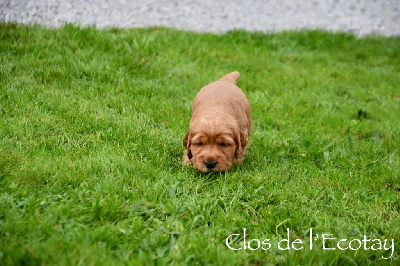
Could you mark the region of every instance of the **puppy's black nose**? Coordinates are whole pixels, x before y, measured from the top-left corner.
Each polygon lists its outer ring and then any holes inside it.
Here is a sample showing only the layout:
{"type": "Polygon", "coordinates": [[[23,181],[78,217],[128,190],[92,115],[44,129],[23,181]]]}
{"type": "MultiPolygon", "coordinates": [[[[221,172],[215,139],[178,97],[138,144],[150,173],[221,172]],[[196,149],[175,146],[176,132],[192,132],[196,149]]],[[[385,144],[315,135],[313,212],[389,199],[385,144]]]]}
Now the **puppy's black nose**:
{"type": "Polygon", "coordinates": [[[215,168],[217,164],[217,162],[215,161],[205,161],[204,163],[207,169],[211,169],[210,170],[215,168]]]}

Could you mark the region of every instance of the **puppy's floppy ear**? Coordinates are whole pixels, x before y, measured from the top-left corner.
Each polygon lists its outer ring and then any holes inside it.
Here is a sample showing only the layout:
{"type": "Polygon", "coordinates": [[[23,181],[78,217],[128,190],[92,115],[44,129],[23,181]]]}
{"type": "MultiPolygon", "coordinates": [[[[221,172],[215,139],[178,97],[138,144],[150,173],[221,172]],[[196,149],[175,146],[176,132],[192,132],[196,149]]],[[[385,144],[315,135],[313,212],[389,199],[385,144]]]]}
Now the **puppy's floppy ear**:
{"type": "Polygon", "coordinates": [[[190,131],[189,129],[188,131],[183,139],[183,146],[184,146],[186,150],[185,151],[185,155],[186,155],[188,160],[192,159],[192,154],[190,148],[191,144],[190,131]]]}
{"type": "Polygon", "coordinates": [[[246,152],[246,149],[248,141],[248,135],[243,132],[238,132],[236,135],[236,141],[235,139],[236,145],[236,147],[235,158],[237,162],[241,162],[244,160],[244,156],[246,152]]]}

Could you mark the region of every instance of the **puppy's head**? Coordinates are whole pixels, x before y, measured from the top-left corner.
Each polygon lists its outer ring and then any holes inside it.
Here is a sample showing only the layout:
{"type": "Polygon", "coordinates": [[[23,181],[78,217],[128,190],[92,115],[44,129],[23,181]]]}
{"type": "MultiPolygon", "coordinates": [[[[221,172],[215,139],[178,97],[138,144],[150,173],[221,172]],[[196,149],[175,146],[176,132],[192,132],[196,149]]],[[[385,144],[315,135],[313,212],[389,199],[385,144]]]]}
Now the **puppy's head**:
{"type": "Polygon", "coordinates": [[[183,140],[183,144],[186,148],[185,153],[185,159],[186,163],[193,163],[194,168],[195,168],[202,172],[220,172],[229,169],[236,162],[238,154],[240,154],[244,146],[243,135],[239,132],[237,124],[233,119],[231,120],[228,119],[216,121],[211,121],[205,118],[196,123],[191,123],[190,128],[183,140]]]}

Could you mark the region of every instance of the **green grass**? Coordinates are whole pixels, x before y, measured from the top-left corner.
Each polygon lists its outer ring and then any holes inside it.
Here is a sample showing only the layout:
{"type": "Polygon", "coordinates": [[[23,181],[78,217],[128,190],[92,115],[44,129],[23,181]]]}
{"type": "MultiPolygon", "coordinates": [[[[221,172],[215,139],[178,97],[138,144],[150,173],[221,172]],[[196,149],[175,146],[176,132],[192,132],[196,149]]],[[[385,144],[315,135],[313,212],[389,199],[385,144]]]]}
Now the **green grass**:
{"type": "MultiPolygon", "coordinates": [[[[59,30],[12,24],[0,24],[0,264],[98,264],[183,264],[256,265],[260,264],[329,265],[400,263],[400,155],[400,38],[369,37],[357,38],[349,34],[308,31],[267,34],[234,31],[222,35],[202,34],[161,28],[122,30],[118,29],[100,30],[67,25],[59,30]],[[184,148],[181,142],[188,128],[192,100],[200,88],[234,70],[242,73],[238,84],[250,100],[254,125],[245,162],[225,173],[204,175],[180,164],[184,148]],[[381,258],[390,256],[390,250],[323,250],[321,238],[315,240],[313,250],[309,248],[309,229],[315,234],[331,234],[337,239],[394,239],[395,251],[390,261],[381,258]],[[271,239],[272,249],[230,251],[224,242],[229,235],[242,233],[244,227],[248,231],[247,239],[271,239]],[[286,229],[290,228],[290,240],[301,239],[305,244],[302,250],[279,250],[276,243],[286,237],[286,229]]],[[[242,236],[233,239],[232,247],[240,247],[243,240],[242,236]]]]}

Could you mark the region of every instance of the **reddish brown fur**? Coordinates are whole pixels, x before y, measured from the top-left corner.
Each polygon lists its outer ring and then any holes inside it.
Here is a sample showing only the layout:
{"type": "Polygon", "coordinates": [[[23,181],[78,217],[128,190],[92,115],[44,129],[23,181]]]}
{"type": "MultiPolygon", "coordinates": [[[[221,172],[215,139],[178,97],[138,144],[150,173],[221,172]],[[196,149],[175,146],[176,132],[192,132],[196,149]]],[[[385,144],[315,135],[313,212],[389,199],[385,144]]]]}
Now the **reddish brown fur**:
{"type": "Polygon", "coordinates": [[[242,162],[247,149],[252,123],[249,103],[246,97],[239,87],[236,86],[236,81],[240,76],[239,72],[235,71],[225,76],[219,80],[204,87],[200,90],[193,101],[192,110],[192,117],[190,123],[189,129],[183,140],[183,144],[185,148],[183,160],[183,164],[189,164],[193,163],[193,167],[203,172],[215,172],[224,171],[230,168],[236,163],[242,162]],[[212,167],[215,162],[215,167],[212,167]]]}

